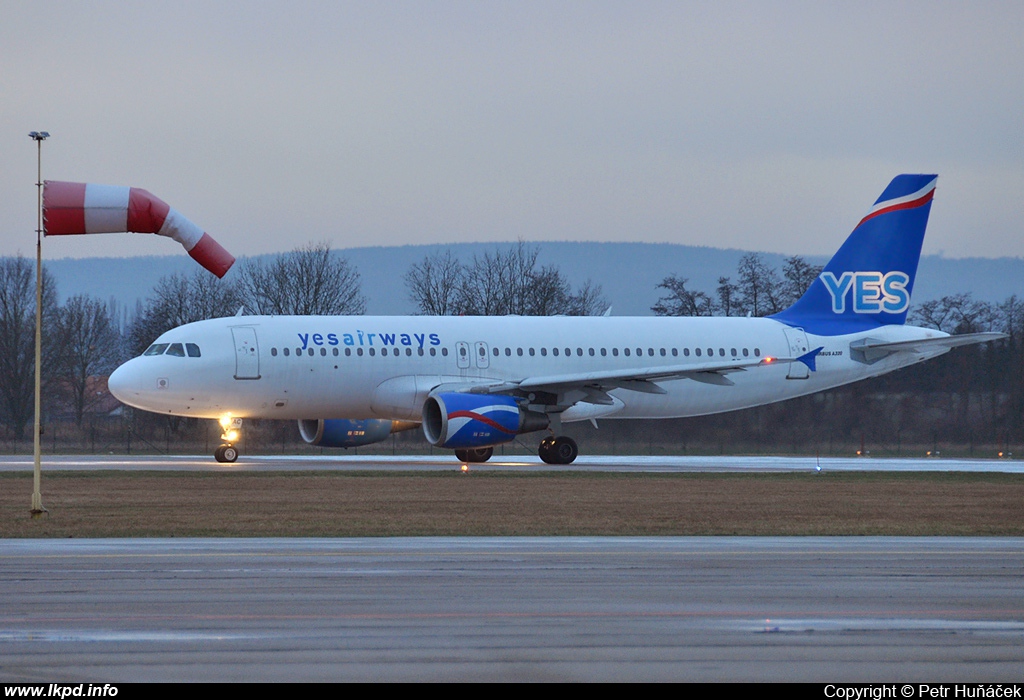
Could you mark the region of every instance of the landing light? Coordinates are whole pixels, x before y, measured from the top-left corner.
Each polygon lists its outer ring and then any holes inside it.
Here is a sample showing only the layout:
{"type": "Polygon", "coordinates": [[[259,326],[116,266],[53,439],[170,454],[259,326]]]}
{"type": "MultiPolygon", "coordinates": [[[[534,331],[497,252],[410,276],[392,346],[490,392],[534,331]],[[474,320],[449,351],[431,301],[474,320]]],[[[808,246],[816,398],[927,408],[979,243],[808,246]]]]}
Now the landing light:
{"type": "Polygon", "coordinates": [[[232,442],[232,443],[237,441],[240,433],[236,430],[230,430],[225,432],[223,438],[228,442],[232,442]]]}

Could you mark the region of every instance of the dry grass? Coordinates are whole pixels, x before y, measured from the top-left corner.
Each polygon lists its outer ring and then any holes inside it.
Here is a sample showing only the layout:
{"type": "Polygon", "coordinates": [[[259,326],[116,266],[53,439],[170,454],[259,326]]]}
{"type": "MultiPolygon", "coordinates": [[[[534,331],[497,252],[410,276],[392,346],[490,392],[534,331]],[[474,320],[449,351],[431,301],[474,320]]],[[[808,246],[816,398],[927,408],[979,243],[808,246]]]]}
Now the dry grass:
{"type": "Polygon", "coordinates": [[[1024,476],[1005,474],[882,474],[878,473],[788,474],[549,474],[505,472],[450,473],[252,472],[229,473],[119,472],[51,472],[44,476],[43,499],[51,514],[30,520],[31,475],[0,474],[0,537],[371,536],[492,535],[1024,535],[1024,476]]]}

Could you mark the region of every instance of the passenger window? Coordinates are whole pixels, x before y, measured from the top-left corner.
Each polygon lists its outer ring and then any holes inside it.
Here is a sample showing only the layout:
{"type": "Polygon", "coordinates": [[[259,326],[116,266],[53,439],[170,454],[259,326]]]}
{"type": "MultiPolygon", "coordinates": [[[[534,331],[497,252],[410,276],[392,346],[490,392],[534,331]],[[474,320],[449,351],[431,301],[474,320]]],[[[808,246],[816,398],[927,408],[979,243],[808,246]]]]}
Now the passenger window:
{"type": "Polygon", "coordinates": [[[755,348],[754,351],[755,358],[760,356],[760,352],[759,348],[755,348]]]}
{"type": "Polygon", "coordinates": [[[445,347],[441,349],[441,355],[447,357],[448,355],[448,348],[445,347]]]}
{"type": "Polygon", "coordinates": [[[298,357],[302,355],[302,349],[300,348],[296,348],[295,351],[295,355],[298,357]]]}
{"type": "Polygon", "coordinates": [[[530,357],[535,356],[535,349],[531,347],[530,349],[529,347],[529,355],[532,356],[530,357]]]}
{"type": "Polygon", "coordinates": [[[308,354],[311,358],[314,354],[314,352],[313,348],[309,348],[308,350],[308,354]]]}
{"type": "Polygon", "coordinates": [[[276,347],[272,347],[274,348],[271,348],[271,355],[275,357],[278,355],[278,352],[276,347]]]}
{"type": "Polygon", "coordinates": [[[738,355],[737,349],[735,348],[731,348],[731,356],[733,357],[737,357],[738,355]]]}
{"type": "Polygon", "coordinates": [[[520,348],[517,348],[517,355],[521,357],[524,353],[523,354],[523,350],[520,346],[520,348]]]}
{"type": "Polygon", "coordinates": [[[368,349],[368,352],[371,357],[374,357],[376,354],[375,348],[372,348],[372,347],[368,349]]]}
{"type": "Polygon", "coordinates": [[[167,355],[178,357],[185,357],[185,351],[183,345],[180,343],[172,343],[168,348],[166,352],[167,355]]]}
{"type": "MultiPolygon", "coordinates": [[[[347,356],[351,356],[351,348],[345,348],[345,355],[347,356]]],[[[287,350],[286,353],[287,355],[287,350]]]]}
{"type": "Polygon", "coordinates": [[[618,348],[613,348],[612,350],[612,354],[615,358],[616,357],[619,355],[619,351],[618,348]]]}
{"type": "MultiPolygon", "coordinates": [[[[498,357],[500,353],[499,348],[495,347],[492,352],[493,356],[498,357]]],[[[485,354],[484,350],[481,347],[481,356],[485,354]]]]}
{"type": "Polygon", "coordinates": [[[410,348],[406,348],[406,355],[409,357],[413,356],[412,355],[412,349],[410,348]]]}
{"type": "Polygon", "coordinates": [[[559,356],[559,349],[556,347],[552,349],[552,352],[555,357],[559,356]]]}
{"type": "Polygon", "coordinates": [[[283,349],[283,355],[287,357],[290,355],[290,349],[286,347],[284,348],[283,349]]]}
{"type": "Polygon", "coordinates": [[[700,348],[696,348],[695,350],[695,354],[698,358],[699,357],[702,355],[702,351],[700,348]]]}
{"type": "Polygon", "coordinates": [[[607,356],[607,351],[605,348],[601,348],[600,351],[601,356],[603,357],[607,356]]]}
{"type": "Polygon", "coordinates": [[[723,348],[719,348],[719,355],[723,357],[725,356],[725,349],[723,348]]]}
{"type": "Polygon", "coordinates": [[[335,357],[339,356],[339,349],[336,347],[332,349],[332,353],[335,357]]]}
{"type": "Polygon", "coordinates": [[[747,348],[743,348],[742,352],[744,357],[748,357],[749,355],[749,351],[747,348]]]}
{"type": "MultiPolygon", "coordinates": [[[[201,357],[200,349],[198,345],[194,343],[186,343],[185,348],[186,346],[187,353],[189,357],[201,357]]],[[[276,347],[274,353],[276,356],[276,347]]]]}
{"type": "Polygon", "coordinates": [[[595,356],[595,349],[593,348],[589,348],[588,352],[591,357],[595,356]]]}
{"type": "Polygon", "coordinates": [[[689,357],[690,356],[690,352],[689,348],[684,348],[683,353],[683,354],[685,357],[689,357]]]}
{"type": "Polygon", "coordinates": [[[672,348],[671,352],[673,357],[677,357],[678,355],[678,349],[676,348],[672,348]]]}
{"type": "MultiPolygon", "coordinates": [[[[583,351],[582,348],[577,348],[577,356],[581,356],[583,355],[583,351]]],[[[591,348],[590,354],[593,355],[593,351],[591,348]]]]}
{"type": "Polygon", "coordinates": [[[363,353],[363,348],[359,347],[361,348],[357,348],[357,355],[359,356],[363,356],[364,352],[363,353]]]}
{"type": "Polygon", "coordinates": [[[623,351],[625,356],[629,357],[631,352],[629,348],[624,348],[624,350],[623,351]]]}
{"type": "Polygon", "coordinates": [[[655,352],[653,348],[649,348],[648,351],[648,355],[652,357],[655,355],[655,352]]]}
{"type": "Polygon", "coordinates": [[[167,342],[162,344],[155,344],[150,346],[143,354],[145,356],[154,356],[163,354],[168,346],[167,342]]]}
{"type": "Polygon", "coordinates": [[[322,355],[320,356],[326,356],[327,354],[326,348],[321,348],[320,354],[322,355]]]}
{"type": "Polygon", "coordinates": [[[432,347],[428,350],[430,350],[430,355],[432,356],[436,356],[436,348],[432,347]]]}

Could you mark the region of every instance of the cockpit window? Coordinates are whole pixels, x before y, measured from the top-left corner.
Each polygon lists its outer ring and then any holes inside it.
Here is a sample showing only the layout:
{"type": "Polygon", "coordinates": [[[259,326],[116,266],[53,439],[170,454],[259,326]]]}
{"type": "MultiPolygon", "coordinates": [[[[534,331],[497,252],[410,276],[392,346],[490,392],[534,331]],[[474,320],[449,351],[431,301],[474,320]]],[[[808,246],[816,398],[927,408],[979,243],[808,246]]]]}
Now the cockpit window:
{"type": "Polygon", "coordinates": [[[170,356],[185,357],[185,351],[183,345],[180,343],[173,343],[167,348],[166,354],[170,356]]]}
{"type": "Polygon", "coordinates": [[[194,343],[186,343],[185,346],[189,357],[201,357],[200,349],[198,345],[194,343]]]}
{"type": "Polygon", "coordinates": [[[169,344],[165,343],[158,343],[150,346],[142,355],[146,356],[162,355],[167,348],[169,344]]]}

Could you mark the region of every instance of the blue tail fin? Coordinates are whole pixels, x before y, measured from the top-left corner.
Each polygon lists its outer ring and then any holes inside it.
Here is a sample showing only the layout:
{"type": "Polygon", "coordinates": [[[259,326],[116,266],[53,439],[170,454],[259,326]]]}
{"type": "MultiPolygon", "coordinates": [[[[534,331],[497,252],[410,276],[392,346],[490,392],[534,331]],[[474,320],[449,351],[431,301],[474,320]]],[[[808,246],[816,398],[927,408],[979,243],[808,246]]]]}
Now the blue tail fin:
{"type": "Polygon", "coordinates": [[[771,317],[781,322],[820,335],[837,335],[865,330],[883,325],[904,324],[906,317],[938,175],[899,175],[892,181],[802,297],[790,307],[771,317]]]}

